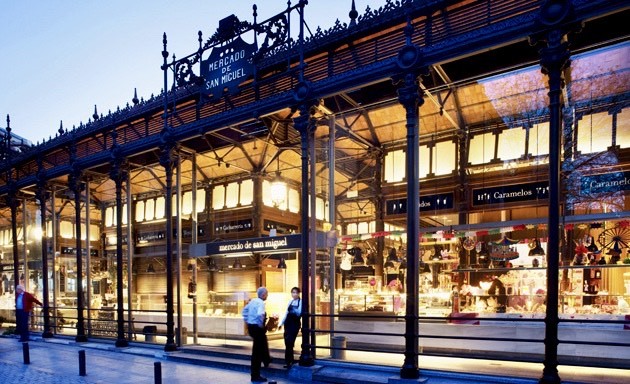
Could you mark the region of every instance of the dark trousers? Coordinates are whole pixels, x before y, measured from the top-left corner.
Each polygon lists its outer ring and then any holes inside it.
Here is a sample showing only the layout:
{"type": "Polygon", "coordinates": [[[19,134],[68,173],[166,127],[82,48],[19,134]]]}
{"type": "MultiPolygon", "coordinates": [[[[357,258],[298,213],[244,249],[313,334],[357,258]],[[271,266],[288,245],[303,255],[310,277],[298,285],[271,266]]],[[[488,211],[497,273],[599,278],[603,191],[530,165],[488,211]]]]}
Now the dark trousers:
{"type": "Polygon", "coordinates": [[[295,362],[294,357],[294,348],[295,342],[299,332],[301,324],[300,323],[299,317],[295,316],[295,318],[289,317],[285,320],[284,329],[285,356],[285,365],[291,365],[295,362]]]}
{"type": "Polygon", "coordinates": [[[29,326],[30,312],[27,312],[21,309],[16,309],[16,331],[20,336],[20,341],[28,341],[29,337],[29,326]]]}
{"type": "Polygon", "coordinates": [[[266,333],[265,329],[253,324],[248,324],[248,332],[253,341],[251,360],[251,379],[260,377],[261,362],[268,365],[271,361],[266,333]]]}

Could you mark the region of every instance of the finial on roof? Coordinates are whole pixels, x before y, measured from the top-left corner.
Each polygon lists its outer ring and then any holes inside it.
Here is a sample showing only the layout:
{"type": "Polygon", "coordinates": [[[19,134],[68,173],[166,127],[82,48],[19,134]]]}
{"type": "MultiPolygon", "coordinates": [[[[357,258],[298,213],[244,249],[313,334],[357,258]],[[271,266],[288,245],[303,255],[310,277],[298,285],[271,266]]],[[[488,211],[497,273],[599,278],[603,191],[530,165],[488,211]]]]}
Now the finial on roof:
{"type": "Polygon", "coordinates": [[[58,130],[58,131],[61,136],[64,132],[63,126],[63,122],[64,121],[60,120],[60,126],[58,130]]]}
{"type": "Polygon", "coordinates": [[[352,0],[351,11],[349,12],[350,22],[349,26],[355,26],[356,24],[356,20],[358,16],[358,13],[356,9],[355,0],[352,0]]]}
{"type": "Polygon", "coordinates": [[[137,105],[139,102],[139,100],[137,96],[137,90],[138,89],[134,88],[134,95],[132,101],[134,105],[137,105]]]}
{"type": "Polygon", "coordinates": [[[6,129],[9,134],[10,134],[11,130],[10,125],[10,116],[8,113],[6,119],[7,125],[6,129]]]}
{"type": "Polygon", "coordinates": [[[94,105],[94,112],[92,116],[94,120],[94,121],[98,120],[99,116],[97,111],[97,107],[98,106],[94,105]]]}

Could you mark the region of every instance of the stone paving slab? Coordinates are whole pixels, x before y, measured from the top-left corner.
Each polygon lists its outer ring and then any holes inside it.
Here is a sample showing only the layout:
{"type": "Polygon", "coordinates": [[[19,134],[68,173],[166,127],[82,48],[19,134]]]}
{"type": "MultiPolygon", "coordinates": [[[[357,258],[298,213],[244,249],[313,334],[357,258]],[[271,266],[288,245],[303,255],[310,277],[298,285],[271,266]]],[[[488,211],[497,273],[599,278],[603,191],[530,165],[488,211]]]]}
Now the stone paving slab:
{"type": "MultiPolygon", "coordinates": [[[[23,364],[23,355],[22,344],[14,338],[0,337],[0,383],[69,384],[79,383],[118,384],[135,384],[154,383],[154,362],[161,362],[163,383],[174,384],[207,383],[228,384],[249,383],[249,372],[238,371],[174,362],[157,358],[151,355],[161,354],[158,349],[135,347],[117,349],[106,343],[90,342],[81,344],[72,342],[35,340],[28,343],[31,364],[27,365],[23,364]],[[86,368],[87,376],[79,376],[78,350],[84,350],[86,354],[86,368]]],[[[268,375],[269,378],[283,384],[300,383],[287,378],[268,375]]],[[[264,368],[261,373],[266,374],[264,368]]]]}

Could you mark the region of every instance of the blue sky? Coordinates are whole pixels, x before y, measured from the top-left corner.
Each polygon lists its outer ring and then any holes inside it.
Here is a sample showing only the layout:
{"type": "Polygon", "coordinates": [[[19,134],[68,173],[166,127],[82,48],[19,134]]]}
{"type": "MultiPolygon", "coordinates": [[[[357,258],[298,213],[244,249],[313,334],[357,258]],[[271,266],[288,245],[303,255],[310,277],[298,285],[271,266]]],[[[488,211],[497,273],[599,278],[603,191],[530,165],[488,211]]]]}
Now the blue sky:
{"type": "MultiPolygon", "coordinates": [[[[150,0],[135,1],[129,0],[86,1],[56,0],[26,0],[20,1],[0,0],[0,127],[6,127],[6,115],[10,114],[12,131],[34,143],[55,134],[62,119],[65,129],[86,121],[92,115],[95,103],[100,114],[132,101],[134,86],[138,91],[138,96],[148,98],[152,93],[159,94],[163,83],[163,75],[160,69],[163,31],[168,34],[168,51],[180,58],[197,50],[197,31],[202,30],[205,40],[217,29],[219,20],[233,13],[240,19],[252,21],[252,3],[258,6],[258,20],[262,21],[286,8],[286,0],[150,0]]],[[[314,31],[318,25],[328,29],[337,19],[348,23],[351,0],[310,0],[305,15],[310,28],[314,31]]],[[[367,6],[377,8],[385,4],[385,0],[355,0],[357,8],[361,15],[367,6]]]]}

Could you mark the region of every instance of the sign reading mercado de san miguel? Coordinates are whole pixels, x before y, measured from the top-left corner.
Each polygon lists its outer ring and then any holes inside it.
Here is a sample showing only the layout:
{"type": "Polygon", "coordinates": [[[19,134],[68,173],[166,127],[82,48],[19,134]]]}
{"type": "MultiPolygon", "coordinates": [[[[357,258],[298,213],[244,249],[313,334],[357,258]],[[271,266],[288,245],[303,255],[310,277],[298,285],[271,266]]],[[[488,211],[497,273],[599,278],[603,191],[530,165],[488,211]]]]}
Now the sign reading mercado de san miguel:
{"type": "Polygon", "coordinates": [[[220,46],[214,47],[208,59],[201,61],[201,75],[204,80],[204,87],[207,94],[211,94],[213,98],[220,98],[223,94],[226,88],[229,94],[236,93],[238,85],[254,73],[254,65],[252,62],[252,56],[257,50],[256,44],[249,44],[242,40],[239,35],[231,41],[220,46]]]}

